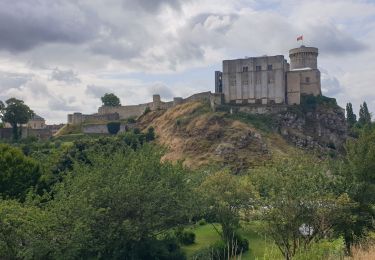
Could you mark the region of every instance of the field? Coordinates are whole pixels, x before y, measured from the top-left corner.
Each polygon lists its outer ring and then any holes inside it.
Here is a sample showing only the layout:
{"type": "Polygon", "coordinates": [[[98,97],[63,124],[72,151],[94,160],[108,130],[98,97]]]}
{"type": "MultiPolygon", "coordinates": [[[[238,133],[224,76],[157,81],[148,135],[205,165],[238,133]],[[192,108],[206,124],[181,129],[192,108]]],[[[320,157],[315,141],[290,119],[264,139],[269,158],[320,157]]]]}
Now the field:
{"type": "MultiPolygon", "coordinates": [[[[261,259],[269,259],[272,255],[272,259],[278,259],[277,256],[280,256],[278,249],[270,242],[264,237],[260,236],[257,232],[259,227],[259,223],[254,222],[254,223],[243,226],[241,233],[249,242],[249,251],[248,251],[242,255],[242,259],[250,260],[261,259]]],[[[192,259],[192,255],[200,250],[208,247],[216,242],[220,240],[219,235],[215,229],[212,224],[208,224],[201,226],[194,226],[190,228],[196,235],[196,242],[192,245],[187,246],[183,246],[183,250],[188,255],[188,259],[192,259]]],[[[220,230],[220,226],[217,224],[214,226],[220,230]]],[[[279,259],[283,259],[281,256],[279,259]]]]}

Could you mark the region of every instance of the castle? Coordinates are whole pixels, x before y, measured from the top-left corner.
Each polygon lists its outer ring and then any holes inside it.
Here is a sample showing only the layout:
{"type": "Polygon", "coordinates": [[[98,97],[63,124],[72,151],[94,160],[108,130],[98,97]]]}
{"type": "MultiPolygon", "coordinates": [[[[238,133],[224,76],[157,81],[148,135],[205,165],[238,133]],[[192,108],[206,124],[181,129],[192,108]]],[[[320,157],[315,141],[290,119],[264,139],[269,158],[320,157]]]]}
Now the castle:
{"type": "Polygon", "coordinates": [[[255,57],[240,59],[223,61],[223,72],[215,71],[215,93],[223,93],[225,103],[246,104],[259,104],[263,105],[272,104],[288,104],[286,105],[300,104],[300,97],[304,94],[321,95],[321,89],[320,72],[317,67],[317,63],[318,49],[313,47],[302,46],[289,50],[290,64],[285,60],[283,55],[255,57]]]}
{"type": "Polygon", "coordinates": [[[208,92],[198,93],[184,99],[180,97],[175,97],[173,101],[163,102],[158,94],[154,94],[152,102],[137,105],[123,106],[103,106],[98,109],[98,113],[87,115],[80,113],[68,114],[68,123],[73,125],[92,122],[118,120],[141,116],[147,108],[152,111],[159,110],[164,110],[183,103],[197,100],[210,102],[212,109],[222,104],[240,106],[239,111],[251,113],[273,113],[281,111],[286,108],[287,105],[300,104],[302,95],[312,95],[316,96],[321,94],[321,87],[320,72],[317,67],[318,48],[302,46],[289,50],[290,65],[283,55],[254,57],[231,60],[224,60],[222,71],[215,71],[215,93],[208,92]]]}

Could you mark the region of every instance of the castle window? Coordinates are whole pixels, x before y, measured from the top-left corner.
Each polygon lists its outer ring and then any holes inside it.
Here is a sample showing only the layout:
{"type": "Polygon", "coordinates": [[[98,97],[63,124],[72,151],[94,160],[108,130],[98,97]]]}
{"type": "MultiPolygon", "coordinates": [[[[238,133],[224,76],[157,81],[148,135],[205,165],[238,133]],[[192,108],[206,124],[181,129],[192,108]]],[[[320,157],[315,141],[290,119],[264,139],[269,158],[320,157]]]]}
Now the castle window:
{"type": "Polygon", "coordinates": [[[306,83],[309,83],[310,82],[310,78],[308,77],[306,77],[305,80],[306,83]]]}
{"type": "Polygon", "coordinates": [[[246,66],[244,67],[243,68],[243,72],[248,72],[248,67],[246,66]]]}
{"type": "Polygon", "coordinates": [[[261,71],[261,66],[256,66],[256,71],[261,71]]]}
{"type": "Polygon", "coordinates": [[[267,70],[270,71],[273,69],[272,66],[273,65],[267,65],[267,70]]]}

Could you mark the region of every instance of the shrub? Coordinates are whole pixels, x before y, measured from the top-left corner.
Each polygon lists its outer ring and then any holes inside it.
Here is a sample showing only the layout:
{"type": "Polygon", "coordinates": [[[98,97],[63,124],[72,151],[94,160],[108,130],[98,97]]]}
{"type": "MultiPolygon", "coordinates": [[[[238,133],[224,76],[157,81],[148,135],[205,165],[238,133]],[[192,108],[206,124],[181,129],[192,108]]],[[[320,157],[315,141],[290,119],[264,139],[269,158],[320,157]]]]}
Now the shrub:
{"type": "Polygon", "coordinates": [[[153,127],[149,127],[145,136],[146,142],[149,142],[155,139],[155,134],[154,129],[153,127]]]}
{"type": "Polygon", "coordinates": [[[136,119],[131,117],[132,118],[128,118],[127,120],[127,123],[136,123],[136,119]]]}
{"type": "Polygon", "coordinates": [[[108,132],[113,135],[117,134],[119,132],[121,123],[119,122],[109,122],[107,125],[108,132]]]}
{"type": "Polygon", "coordinates": [[[195,233],[191,231],[185,231],[183,227],[178,227],[176,231],[175,230],[175,235],[179,243],[183,244],[184,245],[190,245],[195,243],[195,233]]]}
{"type": "Polygon", "coordinates": [[[204,219],[202,219],[198,221],[198,225],[202,226],[207,224],[206,220],[204,219]]]}
{"type": "Polygon", "coordinates": [[[146,107],[143,114],[144,115],[148,114],[150,111],[151,113],[151,111],[150,107],[146,107]]]}

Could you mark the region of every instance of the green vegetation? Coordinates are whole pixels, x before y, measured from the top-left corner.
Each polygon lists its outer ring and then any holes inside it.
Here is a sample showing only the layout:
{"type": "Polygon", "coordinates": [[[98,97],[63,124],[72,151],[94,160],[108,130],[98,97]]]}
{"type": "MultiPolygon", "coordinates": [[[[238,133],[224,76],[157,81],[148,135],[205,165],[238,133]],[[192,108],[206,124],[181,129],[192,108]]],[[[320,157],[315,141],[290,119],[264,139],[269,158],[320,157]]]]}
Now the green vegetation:
{"type": "Polygon", "coordinates": [[[30,158],[25,156],[20,149],[15,148],[5,144],[0,144],[0,196],[4,198],[17,199],[24,200],[29,189],[35,186],[38,182],[39,178],[41,174],[39,166],[34,160],[30,158]]]}
{"type": "Polygon", "coordinates": [[[15,98],[10,98],[5,102],[5,106],[3,102],[0,102],[0,118],[3,122],[7,122],[8,123],[12,126],[13,132],[13,138],[14,140],[18,140],[21,136],[22,127],[21,126],[22,124],[26,124],[31,118],[34,114],[34,112],[21,100],[19,100],[15,98]]]}
{"type": "Polygon", "coordinates": [[[108,123],[107,124],[107,128],[109,133],[113,135],[115,135],[119,132],[121,124],[120,122],[110,122],[108,123]]]}
{"type": "Polygon", "coordinates": [[[357,120],[356,116],[353,111],[352,105],[351,103],[347,103],[346,108],[346,116],[348,125],[350,128],[354,126],[357,122],[357,120]]]}
{"type": "MultiPolygon", "coordinates": [[[[245,166],[239,175],[229,163],[223,166],[218,164],[203,168],[189,169],[176,160],[172,163],[164,158],[167,149],[159,146],[167,138],[160,128],[165,122],[159,121],[160,125],[156,124],[157,136],[153,127],[140,123],[137,128],[109,136],[76,134],[68,126],[63,131],[68,134],[46,141],[30,138],[9,144],[0,144],[0,259],[161,259],[165,260],[200,259],[340,259],[351,252],[352,246],[371,240],[374,231],[375,206],[375,128],[369,120],[371,115],[363,104],[361,114],[364,124],[354,123],[359,138],[349,139],[345,147],[345,153],[332,159],[321,153],[310,154],[301,150],[279,151],[269,160],[250,168],[245,166]]],[[[267,132],[274,132],[272,117],[241,114],[210,113],[207,105],[181,106],[173,113],[165,112],[163,116],[177,121],[168,128],[183,132],[182,127],[191,127],[183,136],[208,134],[206,139],[195,138],[194,142],[206,141],[223,133],[222,129],[229,121],[231,125],[230,131],[241,136],[253,129],[245,124],[231,121],[224,117],[241,121],[267,132]],[[212,125],[204,124],[208,119],[212,125]]],[[[314,109],[320,106],[336,106],[335,101],[324,97],[306,98],[305,103],[297,109],[314,109]]],[[[182,139],[168,144],[185,146],[189,144],[182,139]]],[[[195,153],[200,153],[203,146],[197,146],[195,153]]]]}
{"type": "Polygon", "coordinates": [[[115,94],[111,93],[106,93],[101,99],[103,106],[109,106],[114,107],[121,106],[120,100],[115,94]]]}
{"type": "Polygon", "coordinates": [[[272,132],[276,130],[277,128],[277,122],[273,116],[272,115],[254,114],[250,114],[242,112],[232,114],[228,115],[228,118],[246,123],[246,124],[250,124],[256,128],[265,132],[272,132]]]}

